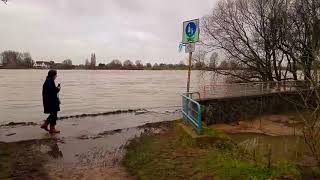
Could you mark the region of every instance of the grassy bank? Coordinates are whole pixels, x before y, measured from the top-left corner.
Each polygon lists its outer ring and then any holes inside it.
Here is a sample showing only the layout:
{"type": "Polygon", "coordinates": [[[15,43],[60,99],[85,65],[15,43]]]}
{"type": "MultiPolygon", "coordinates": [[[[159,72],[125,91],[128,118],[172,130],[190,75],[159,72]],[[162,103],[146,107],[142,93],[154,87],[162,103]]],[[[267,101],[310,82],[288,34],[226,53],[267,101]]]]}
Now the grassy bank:
{"type": "Polygon", "coordinates": [[[175,127],[170,129],[163,133],[155,135],[153,134],[147,134],[133,140],[127,147],[127,153],[124,159],[124,164],[132,175],[139,179],[268,179],[274,177],[286,177],[295,178],[300,175],[295,165],[287,162],[280,162],[272,164],[257,155],[252,156],[250,153],[246,152],[239,147],[228,138],[220,133],[211,132],[211,136],[219,135],[219,138],[207,144],[197,144],[194,139],[187,135],[179,128],[175,127]]]}

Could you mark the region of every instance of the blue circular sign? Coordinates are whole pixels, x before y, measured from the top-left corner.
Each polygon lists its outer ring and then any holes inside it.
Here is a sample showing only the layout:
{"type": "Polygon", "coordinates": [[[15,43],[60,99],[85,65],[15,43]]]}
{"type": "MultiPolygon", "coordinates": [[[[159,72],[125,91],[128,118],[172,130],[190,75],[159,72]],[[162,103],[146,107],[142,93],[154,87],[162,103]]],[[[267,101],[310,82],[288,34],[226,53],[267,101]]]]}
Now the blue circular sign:
{"type": "Polygon", "coordinates": [[[190,37],[194,36],[194,34],[195,34],[197,29],[197,25],[193,22],[189,22],[186,27],[185,30],[187,36],[190,37]]]}

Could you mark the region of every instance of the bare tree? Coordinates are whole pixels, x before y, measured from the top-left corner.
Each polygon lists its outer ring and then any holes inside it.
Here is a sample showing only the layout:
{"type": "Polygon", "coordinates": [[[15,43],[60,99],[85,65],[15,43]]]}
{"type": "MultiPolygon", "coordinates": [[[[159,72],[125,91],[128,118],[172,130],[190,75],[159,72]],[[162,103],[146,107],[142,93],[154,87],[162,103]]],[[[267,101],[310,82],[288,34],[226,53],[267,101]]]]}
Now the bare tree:
{"type": "Polygon", "coordinates": [[[219,56],[217,52],[213,52],[210,57],[208,67],[211,69],[215,70],[217,67],[217,65],[219,61],[219,56]]]}
{"type": "Polygon", "coordinates": [[[318,73],[320,62],[320,0],[221,0],[213,11],[202,19],[201,29],[202,35],[202,47],[204,47],[206,52],[212,52],[218,50],[222,53],[224,58],[221,64],[221,68],[216,68],[215,71],[221,74],[231,76],[242,81],[279,81],[292,79],[297,80],[299,71],[302,72],[305,82],[305,87],[301,92],[303,103],[297,106],[299,111],[305,111],[301,113],[302,125],[302,129],[305,142],[320,166],[320,91],[318,73]]]}
{"type": "Polygon", "coordinates": [[[151,63],[147,63],[146,66],[148,68],[152,68],[152,67],[151,63]]]}
{"type": "Polygon", "coordinates": [[[286,56],[284,56],[283,52],[277,48],[280,34],[280,29],[278,25],[282,23],[282,14],[286,11],[287,4],[285,0],[230,0],[228,1],[220,1],[211,14],[203,18],[202,28],[203,36],[203,45],[211,51],[218,49],[222,50],[226,57],[226,61],[233,61],[248,71],[252,72],[249,77],[243,77],[238,75],[239,71],[235,72],[224,72],[225,74],[238,77],[246,81],[259,80],[265,81],[282,80],[287,78],[281,72],[283,66],[286,66],[286,56]]]}
{"type": "Polygon", "coordinates": [[[88,59],[86,59],[85,62],[85,66],[90,66],[90,63],[88,59]]]}
{"type": "Polygon", "coordinates": [[[32,68],[33,64],[33,61],[31,56],[29,52],[22,53],[14,51],[8,50],[9,51],[5,51],[0,54],[1,58],[1,64],[6,68],[32,68]]]}
{"type": "Polygon", "coordinates": [[[119,69],[117,70],[122,69],[122,64],[120,60],[116,59],[112,60],[108,65],[107,63],[107,68],[112,69],[119,69]]]}
{"type": "Polygon", "coordinates": [[[72,66],[72,60],[68,59],[67,59],[62,62],[63,64],[72,66]]]}
{"type": "Polygon", "coordinates": [[[305,79],[306,80],[311,79],[311,72],[313,63],[317,57],[320,47],[320,12],[319,14],[320,8],[320,2],[316,0],[295,0],[292,4],[289,21],[292,26],[288,32],[288,38],[292,49],[296,52],[296,56],[297,60],[302,67],[305,79]]]}
{"type": "Polygon", "coordinates": [[[129,70],[131,70],[135,68],[135,66],[133,62],[129,60],[127,60],[123,62],[123,68],[129,70]]]}
{"type": "Polygon", "coordinates": [[[136,67],[136,69],[141,70],[143,69],[143,65],[141,60],[137,60],[135,63],[136,67]]]}
{"type": "Polygon", "coordinates": [[[192,59],[192,65],[197,69],[202,69],[200,70],[206,69],[207,60],[206,59],[207,52],[203,46],[198,46],[196,50],[193,54],[192,59]]]}
{"type": "Polygon", "coordinates": [[[32,58],[30,53],[26,52],[22,54],[23,62],[24,66],[27,68],[32,68],[33,66],[33,62],[34,62],[32,58]]]}

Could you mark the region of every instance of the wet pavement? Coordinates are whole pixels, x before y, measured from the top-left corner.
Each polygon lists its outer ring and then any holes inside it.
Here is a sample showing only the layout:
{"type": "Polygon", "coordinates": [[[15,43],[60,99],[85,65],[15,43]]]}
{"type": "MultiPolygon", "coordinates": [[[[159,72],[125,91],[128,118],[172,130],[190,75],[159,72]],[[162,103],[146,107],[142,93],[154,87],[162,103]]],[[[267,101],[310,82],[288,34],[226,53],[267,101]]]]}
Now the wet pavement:
{"type": "MultiPolygon", "coordinates": [[[[90,117],[78,118],[73,118],[62,120],[57,121],[57,129],[61,130],[60,134],[55,135],[55,137],[60,139],[74,137],[74,138],[83,136],[92,137],[98,136],[101,133],[115,130],[131,128],[140,126],[149,123],[153,123],[165,121],[175,120],[180,118],[181,116],[180,112],[171,112],[167,113],[153,112],[149,112],[141,114],[127,113],[103,116],[90,117]]],[[[39,127],[42,122],[38,122],[38,124],[32,123],[25,125],[26,124],[2,126],[0,128],[0,142],[11,142],[34,139],[40,139],[53,137],[47,133],[39,127]]]]}

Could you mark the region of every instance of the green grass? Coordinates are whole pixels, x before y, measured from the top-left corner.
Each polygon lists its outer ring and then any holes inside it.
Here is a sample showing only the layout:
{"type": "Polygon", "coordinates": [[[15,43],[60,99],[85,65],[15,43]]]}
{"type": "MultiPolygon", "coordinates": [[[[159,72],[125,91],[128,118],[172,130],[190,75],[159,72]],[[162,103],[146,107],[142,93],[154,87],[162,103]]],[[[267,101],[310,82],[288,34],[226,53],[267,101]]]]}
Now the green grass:
{"type": "MultiPolygon", "coordinates": [[[[155,135],[143,135],[139,138],[134,139],[127,147],[127,153],[124,159],[124,164],[132,175],[133,175],[138,179],[267,179],[273,177],[278,177],[288,175],[296,177],[299,173],[293,164],[286,162],[275,164],[269,169],[265,164],[256,164],[244,159],[237,146],[232,144],[230,141],[218,141],[210,146],[201,147],[196,144],[193,139],[175,129],[172,129],[166,133],[155,135]]],[[[216,135],[221,136],[221,132],[216,132],[216,135]]],[[[213,137],[214,132],[210,132],[213,137]]]]}
{"type": "Polygon", "coordinates": [[[224,133],[225,132],[219,130],[215,130],[205,127],[203,127],[203,135],[210,137],[214,137],[223,139],[228,140],[230,140],[230,137],[224,133]]]}
{"type": "Polygon", "coordinates": [[[256,164],[248,162],[249,161],[240,160],[240,158],[233,154],[226,153],[215,151],[217,150],[209,151],[206,157],[207,160],[207,164],[206,168],[215,172],[215,179],[268,179],[272,177],[280,177],[288,175],[295,177],[299,175],[299,172],[296,167],[292,164],[287,162],[283,162],[276,164],[270,168],[267,168],[267,166],[260,164],[256,164]]]}

